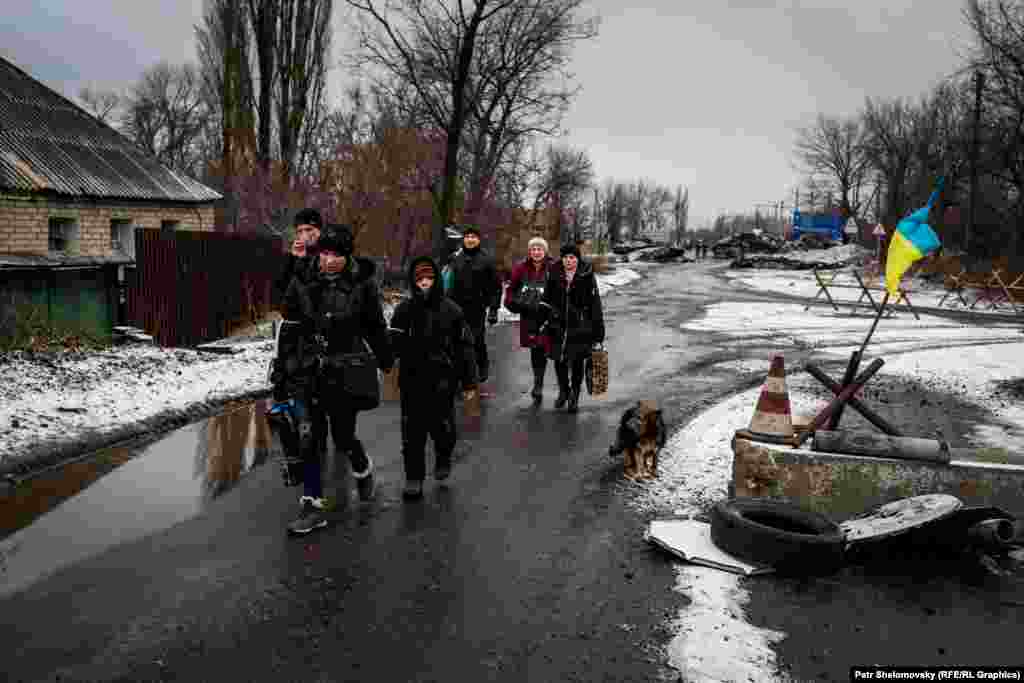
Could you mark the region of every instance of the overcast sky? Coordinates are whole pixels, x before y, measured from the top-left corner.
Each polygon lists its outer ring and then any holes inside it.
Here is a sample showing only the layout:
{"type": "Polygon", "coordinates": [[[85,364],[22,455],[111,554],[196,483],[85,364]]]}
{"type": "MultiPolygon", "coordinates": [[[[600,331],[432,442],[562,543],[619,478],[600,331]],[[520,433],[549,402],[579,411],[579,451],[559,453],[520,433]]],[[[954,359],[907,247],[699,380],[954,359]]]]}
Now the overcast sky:
{"type": "MultiPolygon", "coordinates": [[[[568,143],[587,149],[599,178],[633,179],[640,177],[690,188],[692,218],[711,218],[721,211],[753,211],[756,202],[791,201],[798,178],[791,166],[794,131],[820,113],[855,114],[867,96],[918,96],[960,65],[967,32],[961,19],[961,0],[723,0],[592,0],[589,9],[602,17],[599,37],[576,48],[572,70],[583,89],[567,116],[568,143]]],[[[0,53],[63,95],[74,96],[85,85],[122,88],[134,82],[144,68],[160,60],[179,62],[195,59],[193,28],[201,19],[203,0],[36,0],[6,3],[0,31],[0,53]]],[[[348,77],[339,68],[332,73],[333,97],[339,97],[348,77]]],[[[344,31],[343,17],[338,16],[337,29],[344,31]]]]}

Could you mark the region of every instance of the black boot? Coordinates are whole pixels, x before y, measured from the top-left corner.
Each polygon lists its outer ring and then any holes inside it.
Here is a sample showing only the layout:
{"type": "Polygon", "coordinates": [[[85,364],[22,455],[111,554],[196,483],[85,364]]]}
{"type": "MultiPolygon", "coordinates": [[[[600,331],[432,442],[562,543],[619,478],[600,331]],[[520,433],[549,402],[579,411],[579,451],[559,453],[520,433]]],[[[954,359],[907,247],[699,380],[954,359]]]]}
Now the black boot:
{"type": "Polygon", "coordinates": [[[534,383],[531,395],[535,403],[541,403],[543,395],[544,370],[540,369],[534,368],[534,383]]]}
{"type": "Polygon", "coordinates": [[[565,406],[570,396],[569,377],[568,367],[561,363],[556,363],[555,367],[559,390],[558,395],[554,404],[554,407],[557,411],[565,406]]]}
{"type": "Polygon", "coordinates": [[[580,388],[574,388],[571,392],[568,398],[568,413],[577,413],[578,409],[578,404],[580,392],[580,388]]]}

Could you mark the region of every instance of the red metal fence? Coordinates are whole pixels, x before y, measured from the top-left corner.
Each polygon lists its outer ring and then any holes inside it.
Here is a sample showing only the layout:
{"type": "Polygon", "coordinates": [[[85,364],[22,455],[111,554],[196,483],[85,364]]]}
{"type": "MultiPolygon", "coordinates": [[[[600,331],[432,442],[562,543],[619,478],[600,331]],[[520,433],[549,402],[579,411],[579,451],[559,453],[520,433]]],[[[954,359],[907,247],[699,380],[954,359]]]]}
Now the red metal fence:
{"type": "Polygon", "coordinates": [[[136,265],[127,282],[127,315],[132,324],[153,335],[160,346],[190,347],[221,338],[228,334],[231,326],[254,318],[275,304],[272,282],[283,266],[285,256],[280,240],[246,237],[218,233],[183,231],[164,236],[158,229],[136,229],[136,265]]]}

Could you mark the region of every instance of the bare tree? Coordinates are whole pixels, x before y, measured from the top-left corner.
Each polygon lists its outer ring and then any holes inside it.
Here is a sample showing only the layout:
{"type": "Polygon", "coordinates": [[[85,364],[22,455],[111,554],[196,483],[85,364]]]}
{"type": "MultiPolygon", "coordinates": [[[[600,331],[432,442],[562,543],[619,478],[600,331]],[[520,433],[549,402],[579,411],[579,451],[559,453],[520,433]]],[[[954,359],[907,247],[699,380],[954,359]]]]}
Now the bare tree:
{"type": "Polygon", "coordinates": [[[333,9],[333,0],[262,0],[279,10],[275,25],[277,30],[275,44],[276,84],[277,88],[276,117],[279,149],[284,179],[288,179],[296,162],[301,166],[309,147],[308,143],[319,123],[326,86],[327,68],[331,44],[330,26],[333,9]]]}
{"type": "Polygon", "coordinates": [[[198,175],[200,161],[198,157],[196,145],[205,114],[201,97],[197,72],[192,65],[174,66],[160,62],[145,71],[126,99],[121,128],[134,142],[173,169],[192,175],[198,175]]]}
{"type": "Polygon", "coordinates": [[[873,169],[877,171],[884,186],[885,207],[883,213],[885,222],[890,224],[899,219],[909,206],[908,185],[914,162],[915,151],[918,145],[915,139],[918,122],[918,113],[912,103],[903,99],[881,100],[868,97],[863,114],[865,127],[865,151],[873,169]]]}
{"type": "Polygon", "coordinates": [[[689,208],[689,197],[688,188],[684,189],[678,185],[673,203],[673,228],[672,243],[678,246],[682,243],[688,226],[689,208]]]}
{"type": "Polygon", "coordinates": [[[574,214],[581,211],[585,198],[585,193],[589,188],[593,179],[593,169],[591,161],[585,151],[574,149],[566,145],[548,145],[546,152],[546,166],[536,189],[533,206],[534,215],[543,207],[553,207],[556,211],[559,231],[567,238],[562,229],[568,226],[578,228],[579,224],[570,222],[574,214]]]}
{"type": "Polygon", "coordinates": [[[975,41],[971,57],[972,66],[985,77],[984,100],[987,173],[1007,198],[1002,202],[1008,206],[1004,221],[1010,225],[1006,235],[1010,254],[1019,258],[1024,250],[1024,149],[1024,5],[1006,0],[968,0],[964,15],[975,41]]]}
{"type": "Polygon", "coordinates": [[[838,195],[840,210],[847,216],[859,216],[861,212],[870,168],[864,141],[864,124],[862,119],[856,117],[846,118],[833,117],[819,114],[814,124],[798,131],[796,145],[796,155],[803,172],[818,179],[834,189],[838,195]]]}
{"type": "Polygon", "coordinates": [[[80,90],[78,98],[84,109],[104,123],[111,124],[116,123],[122,101],[122,97],[117,91],[94,88],[87,85],[80,90]]]}
{"type": "Polygon", "coordinates": [[[278,50],[276,31],[281,18],[282,6],[281,0],[246,0],[246,7],[248,22],[247,34],[251,35],[255,50],[258,78],[256,108],[258,127],[256,138],[256,151],[257,161],[265,173],[270,173],[272,153],[272,131],[274,90],[278,74],[275,62],[278,50]]]}
{"type": "Polygon", "coordinates": [[[581,20],[576,16],[584,0],[519,0],[482,27],[470,79],[469,112],[463,140],[469,155],[466,183],[470,213],[488,193],[498,168],[505,160],[510,147],[519,141],[541,136],[558,135],[563,116],[578,88],[570,88],[571,76],[567,70],[573,46],[576,42],[597,36],[597,23],[595,19],[581,20]]]}
{"type": "Polygon", "coordinates": [[[245,155],[256,147],[253,129],[255,117],[252,70],[250,62],[251,36],[241,0],[206,0],[203,21],[195,30],[203,96],[209,113],[205,143],[209,162],[219,162],[219,173],[226,196],[230,199],[232,181],[243,167],[245,155]],[[213,129],[214,122],[217,126],[215,136],[213,129]]]}
{"type": "MultiPolygon", "coordinates": [[[[443,225],[453,221],[459,170],[459,154],[469,116],[475,64],[482,35],[500,35],[489,30],[489,23],[497,21],[503,13],[529,2],[525,0],[397,0],[382,5],[371,0],[345,0],[350,6],[361,12],[363,18],[358,39],[362,63],[382,75],[381,83],[411,85],[430,124],[446,136],[445,162],[441,189],[435,189],[440,219],[433,229],[433,251],[439,256],[444,250],[443,225]]],[[[533,1],[533,5],[539,12],[541,4],[533,1]]]]}

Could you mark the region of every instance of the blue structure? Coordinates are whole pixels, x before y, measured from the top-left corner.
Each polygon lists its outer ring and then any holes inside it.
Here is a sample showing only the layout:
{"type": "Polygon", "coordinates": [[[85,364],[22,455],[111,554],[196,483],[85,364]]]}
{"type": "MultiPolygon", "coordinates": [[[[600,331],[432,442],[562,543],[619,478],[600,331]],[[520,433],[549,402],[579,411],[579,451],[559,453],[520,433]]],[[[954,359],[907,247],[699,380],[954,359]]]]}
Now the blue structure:
{"type": "Polygon", "coordinates": [[[803,234],[811,234],[834,241],[842,241],[845,222],[839,210],[824,214],[802,214],[799,209],[794,209],[791,238],[798,241],[803,234]]]}

